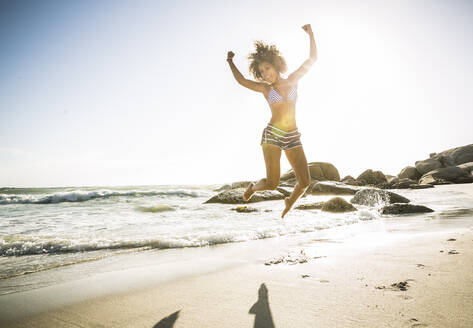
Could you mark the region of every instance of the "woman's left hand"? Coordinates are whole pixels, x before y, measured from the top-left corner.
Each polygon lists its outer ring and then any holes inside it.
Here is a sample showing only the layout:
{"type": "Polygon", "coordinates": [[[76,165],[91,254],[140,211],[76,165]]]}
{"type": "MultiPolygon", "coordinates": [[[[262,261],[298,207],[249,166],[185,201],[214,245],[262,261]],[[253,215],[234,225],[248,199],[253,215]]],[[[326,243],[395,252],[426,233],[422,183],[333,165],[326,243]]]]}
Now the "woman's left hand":
{"type": "Polygon", "coordinates": [[[311,27],[311,25],[309,24],[305,24],[307,25],[302,26],[302,29],[307,33],[310,35],[313,33],[311,27]]]}

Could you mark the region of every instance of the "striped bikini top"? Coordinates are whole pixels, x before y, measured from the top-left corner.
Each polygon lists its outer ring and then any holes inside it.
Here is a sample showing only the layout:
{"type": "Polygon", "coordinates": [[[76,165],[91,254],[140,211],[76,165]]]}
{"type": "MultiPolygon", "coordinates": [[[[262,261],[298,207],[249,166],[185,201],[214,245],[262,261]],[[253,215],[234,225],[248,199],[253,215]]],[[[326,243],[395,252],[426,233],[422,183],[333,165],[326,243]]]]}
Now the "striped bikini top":
{"type": "Polygon", "coordinates": [[[297,99],[297,90],[295,86],[292,86],[286,98],[283,98],[272,86],[268,94],[268,101],[271,106],[274,103],[279,102],[284,100],[293,101],[295,102],[297,99]]]}

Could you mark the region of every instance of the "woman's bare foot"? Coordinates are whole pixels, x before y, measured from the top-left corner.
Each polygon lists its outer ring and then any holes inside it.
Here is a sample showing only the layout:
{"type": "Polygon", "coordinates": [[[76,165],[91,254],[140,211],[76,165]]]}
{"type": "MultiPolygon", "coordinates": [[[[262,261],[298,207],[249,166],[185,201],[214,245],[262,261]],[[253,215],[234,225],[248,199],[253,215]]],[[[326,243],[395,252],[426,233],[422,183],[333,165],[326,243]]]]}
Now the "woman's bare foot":
{"type": "Polygon", "coordinates": [[[255,184],[251,182],[244,193],[243,197],[244,201],[249,201],[252,196],[253,195],[255,191],[254,192],[253,188],[255,184]]]}
{"type": "Polygon", "coordinates": [[[284,199],[285,205],[286,206],[282,213],[282,218],[284,218],[284,217],[291,208],[293,204],[290,203],[289,197],[287,197],[284,199]]]}

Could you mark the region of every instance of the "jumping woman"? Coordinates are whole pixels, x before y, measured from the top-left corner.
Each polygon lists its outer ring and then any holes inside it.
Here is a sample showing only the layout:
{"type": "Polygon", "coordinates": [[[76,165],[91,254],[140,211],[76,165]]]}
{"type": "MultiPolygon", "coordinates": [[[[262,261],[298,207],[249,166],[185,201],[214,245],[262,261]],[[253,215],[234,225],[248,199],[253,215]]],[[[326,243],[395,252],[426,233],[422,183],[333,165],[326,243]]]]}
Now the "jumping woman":
{"type": "Polygon", "coordinates": [[[297,97],[297,87],[299,79],[305,75],[317,58],[317,52],[314,38],[310,23],[301,27],[310,36],[310,57],[295,71],[285,79],[280,75],[287,70],[286,62],[274,45],[269,46],[260,41],[255,42],[256,52],[249,54],[250,64],[250,71],[258,82],[246,79],[239,71],[233,63],[234,52],[228,51],[227,60],[234,76],[238,83],[247,88],[261,93],[265,96],[271,109],[271,120],[263,132],[261,143],[266,167],[266,177],[260,180],[255,184],[251,182],[244,194],[244,200],[248,201],[256,191],[273,190],[277,188],[280,178],[280,165],[281,151],[284,150],[287,158],[295,173],[297,182],[291,195],[285,198],[285,208],[282,213],[282,219],[297,200],[306,190],[310,184],[310,174],[307,162],[300,139],[301,135],[298,131],[295,118],[295,108],[297,97]]]}

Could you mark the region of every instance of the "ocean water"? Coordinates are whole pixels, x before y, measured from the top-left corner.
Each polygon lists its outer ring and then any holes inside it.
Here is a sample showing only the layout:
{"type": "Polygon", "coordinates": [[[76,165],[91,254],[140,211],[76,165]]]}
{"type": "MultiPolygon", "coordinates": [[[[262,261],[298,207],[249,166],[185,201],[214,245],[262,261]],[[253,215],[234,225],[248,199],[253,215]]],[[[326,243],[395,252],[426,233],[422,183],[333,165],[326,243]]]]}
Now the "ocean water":
{"type": "MultiPolygon", "coordinates": [[[[100,187],[21,189],[6,188],[0,189],[0,281],[28,274],[129,253],[136,253],[152,249],[158,250],[170,248],[203,247],[212,245],[286,236],[294,236],[346,225],[361,224],[365,221],[389,219],[393,217],[380,215],[376,207],[357,206],[358,212],[338,214],[327,213],[317,210],[292,210],[283,221],[280,217],[284,201],[270,201],[250,204],[258,212],[248,213],[238,213],[232,210],[236,205],[203,203],[217,193],[213,191],[219,186],[141,186],[136,187],[100,187]]],[[[413,216],[436,223],[464,217],[473,218],[473,199],[466,193],[444,189],[440,186],[432,189],[394,191],[410,199],[412,203],[426,205],[436,212],[413,216]]],[[[300,199],[296,205],[326,200],[335,196],[308,196],[300,199]]],[[[10,287],[6,289],[0,288],[0,294],[10,293],[15,290],[10,287]]],[[[348,201],[351,196],[345,197],[348,201]]]]}

